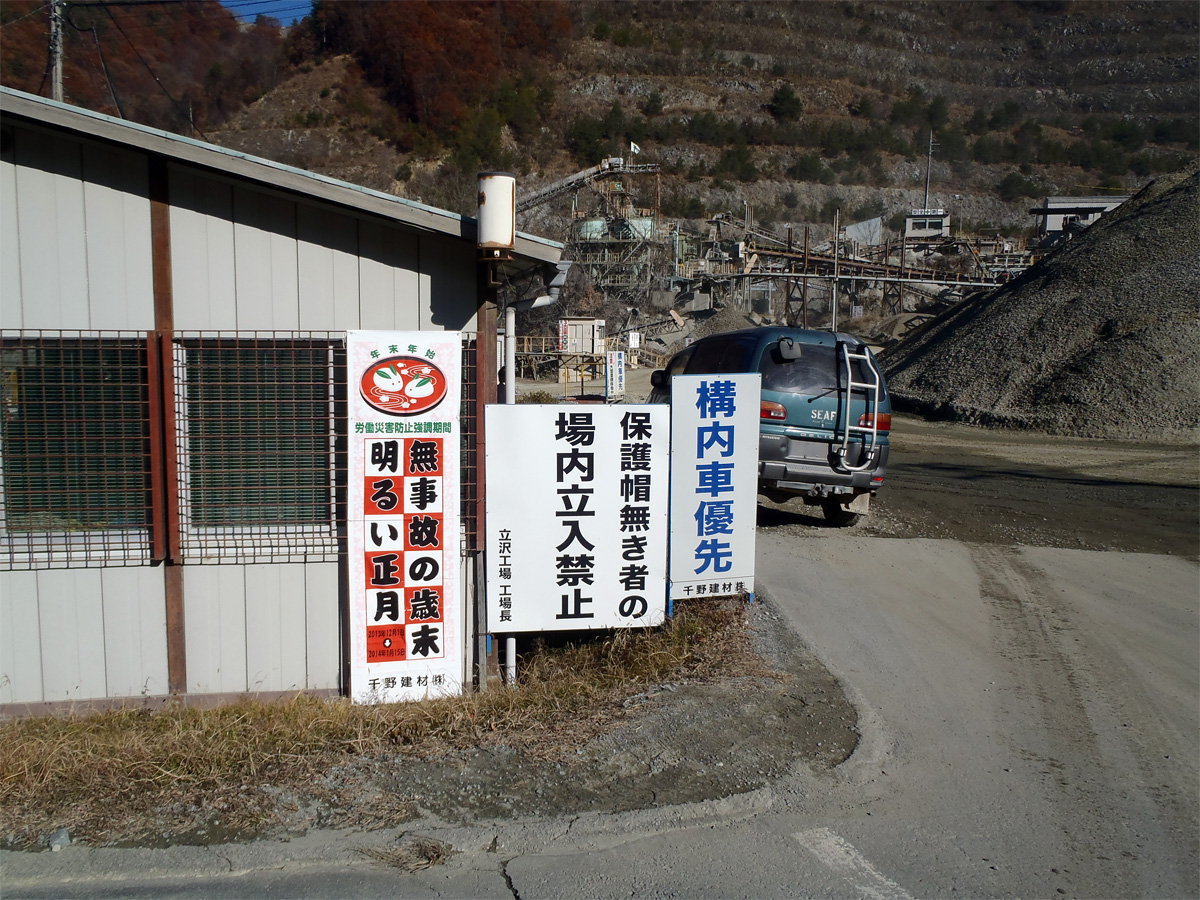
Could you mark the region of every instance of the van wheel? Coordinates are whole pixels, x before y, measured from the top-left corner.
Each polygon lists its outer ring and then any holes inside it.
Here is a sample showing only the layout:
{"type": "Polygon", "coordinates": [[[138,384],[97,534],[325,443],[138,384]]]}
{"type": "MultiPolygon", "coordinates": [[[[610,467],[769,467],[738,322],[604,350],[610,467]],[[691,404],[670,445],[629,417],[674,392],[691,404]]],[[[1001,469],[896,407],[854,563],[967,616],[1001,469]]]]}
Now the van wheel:
{"type": "Polygon", "coordinates": [[[850,510],[847,506],[830,499],[822,500],[821,505],[824,517],[833,527],[849,527],[857,523],[860,518],[859,514],[850,510]]]}

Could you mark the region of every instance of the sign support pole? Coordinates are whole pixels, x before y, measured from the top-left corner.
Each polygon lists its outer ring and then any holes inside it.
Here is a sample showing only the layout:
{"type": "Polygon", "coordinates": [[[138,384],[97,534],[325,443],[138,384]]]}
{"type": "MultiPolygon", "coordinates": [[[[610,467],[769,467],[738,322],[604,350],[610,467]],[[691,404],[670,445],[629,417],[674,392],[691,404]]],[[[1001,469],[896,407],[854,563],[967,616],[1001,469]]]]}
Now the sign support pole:
{"type": "MultiPolygon", "coordinates": [[[[516,403],[515,380],[516,308],[510,301],[505,310],[505,404],[511,405],[516,403]]],[[[511,687],[516,686],[516,634],[510,633],[505,636],[505,684],[511,687]]]]}

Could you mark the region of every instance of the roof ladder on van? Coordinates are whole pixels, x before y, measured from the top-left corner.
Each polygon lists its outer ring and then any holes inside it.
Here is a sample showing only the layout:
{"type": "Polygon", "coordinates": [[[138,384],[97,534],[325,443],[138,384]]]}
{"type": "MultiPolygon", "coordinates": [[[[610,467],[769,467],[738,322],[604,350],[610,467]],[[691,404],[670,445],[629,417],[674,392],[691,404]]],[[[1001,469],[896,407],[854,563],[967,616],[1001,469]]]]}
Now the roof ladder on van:
{"type": "Polygon", "coordinates": [[[846,471],[862,471],[872,466],[880,451],[878,432],[878,414],[882,390],[882,377],[873,358],[863,346],[862,352],[853,352],[850,343],[839,342],[843,366],[847,380],[845,391],[844,415],[841,431],[841,444],[836,449],[840,468],[846,471]],[[866,396],[866,413],[859,419],[867,424],[852,424],[852,402],[855,390],[864,391],[866,396]],[[863,435],[862,450],[859,465],[851,465],[847,460],[852,436],[863,435]],[[870,381],[856,381],[853,374],[860,369],[854,362],[860,363],[862,369],[869,373],[870,381]]]}

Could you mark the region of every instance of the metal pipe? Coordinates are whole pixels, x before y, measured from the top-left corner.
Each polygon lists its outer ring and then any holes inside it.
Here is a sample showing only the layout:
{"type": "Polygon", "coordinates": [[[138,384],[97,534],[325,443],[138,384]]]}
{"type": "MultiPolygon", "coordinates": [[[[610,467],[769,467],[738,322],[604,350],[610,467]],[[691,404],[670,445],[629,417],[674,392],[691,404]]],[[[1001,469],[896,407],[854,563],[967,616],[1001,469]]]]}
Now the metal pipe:
{"type": "Polygon", "coordinates": [[[505,309],[505,389],[504,404],[515,404],[516,400],[515,384],[516,378],[515,364],[516,360],[516,309],[511,303],[505,309]]]}
{"type": "MultiPolygon", "coordinates": [[[[516,309],[511,302],[505,309],[505,404],[516,404],[515,380],[516,309]]],[[[509,686],[516,686],[516,634],[507,634],[505,640],[505,683],[509,686]]]]}
{"type": "Polygon", "coordinates": [[[932,153],[933,145],[933,131],[931,127],[929,136],[929,140],[927,158],[927,166],[925,184],[923,209],[928,211],[929,205],[929,197],[932,153]]]}
{"type": "MultiPolygon", "coordinates": [[[[476,392],[475,401],[477,497],[474,506],[477,545],[481,550],[485,544],[486,500],[486,445],[485,410],[487,404],[496,402],[496,336],[497,332],[496,311],[496,290],[491,284],[490,263],[481,260],[477,268],[476,392]]],[[[478,660],[478,684],[481,691],[487,689],[489,657],[486,630],[476,625],[476,652],[478,660]]],[[[477,610],[486,611],[485,595],[479,592],[476,598],[477,610]]],[[[482,573],[482,552],[476,563],[482,573]]],[[[485,579],[479,578],[477,585],[482,588],[485,579]]]]}
{"type": "Polygon", "coordinates": [[[803,280],[802,285],[802,327],[808,329],[808,280],[807,275],[810,263],[809,257],[810,243],[810,227],[806,225],[805,229],[804,250],[804,267],[806,275],[803,280]]]}

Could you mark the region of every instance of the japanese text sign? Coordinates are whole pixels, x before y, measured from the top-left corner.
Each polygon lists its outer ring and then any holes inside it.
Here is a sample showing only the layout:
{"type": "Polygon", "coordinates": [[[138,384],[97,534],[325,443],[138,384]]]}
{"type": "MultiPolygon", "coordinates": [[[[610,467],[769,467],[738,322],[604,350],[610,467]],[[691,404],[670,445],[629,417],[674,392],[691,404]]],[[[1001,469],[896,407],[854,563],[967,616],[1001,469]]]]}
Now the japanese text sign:
{"type": "Polygon", "coordinates": [[[488,631],[502,633],[656,626],[665,620],[669,408],[663,405],[488,405],[486,409],[488,631]]]}
{"type": "Polygon", "coordinates": [[[696,596],[753,593],[755,550],[761,374],[676,375],[672,380],[672,430],[670,596],[672,600],[696,596]]]}
{"type": "Polygon", "coordinates": [[[625,352],[621,351],[606,351],[606,399],[610,401],[623,400],[626,392],[625,352]]]}
{"type": "Polygon", "coordinates": [[[348,464],[349,468],[347,529],[351,647],[350,695],[355,702],[388,702],[457,693],[462,687],[464,658],[459,589],[459,417],[462,340],[457,332],[393,332],[351,331],[347,333],[348,464]]]}

